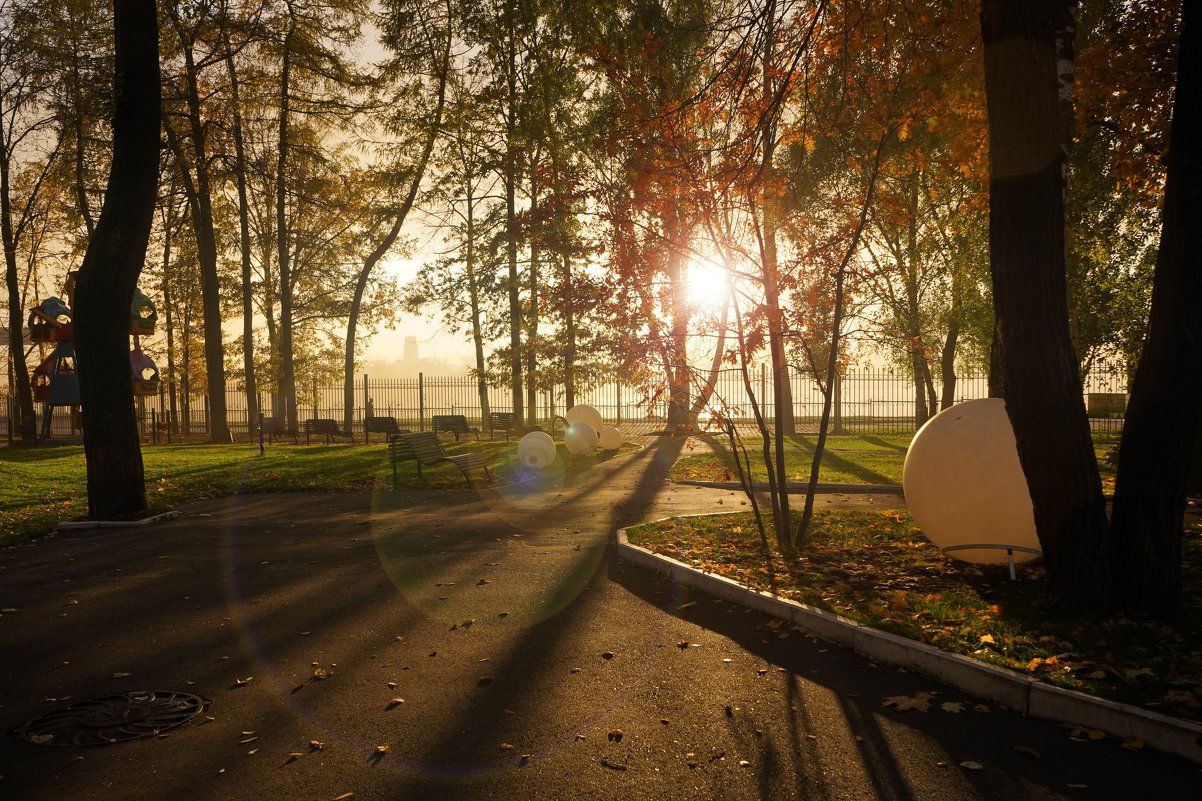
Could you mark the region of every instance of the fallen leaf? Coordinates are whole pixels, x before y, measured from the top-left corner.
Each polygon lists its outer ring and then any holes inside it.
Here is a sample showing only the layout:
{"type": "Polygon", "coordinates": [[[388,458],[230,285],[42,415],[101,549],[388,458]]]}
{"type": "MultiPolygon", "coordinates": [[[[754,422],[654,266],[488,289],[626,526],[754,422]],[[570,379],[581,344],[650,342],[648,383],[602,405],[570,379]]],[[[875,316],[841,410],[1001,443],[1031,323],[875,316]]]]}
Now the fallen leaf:
{"type": "Polygon", "coordinates": [[[127,678],[133,675],[131,672],[116,672],[112,674],[112,677],[116,679],[123,678],[127,678]]]}
{"type": "Polygon", "coordinates": [[[309,744],[309,749],[311,752],[316,751],[321,751],[324,747],[324,743],[320,741],[316,740],[311,740],[309,744]]]}
{"type": "Polygon", "coordinates": [[[383,744],[375,746],[375,752],[378,754],[387,754],[390,750],[390,744],[383,744]]]}
{"type": "Polygon", "coordinates": [[[1093,729],[1088,732],[1088,738],[1093,741],[1099,741],[1105,738],[1106,734],[1102,731],[1097,729],[1093,729]]]}
{"type": "Polygon", "coordinates": [[[242,745],[249,744],[261,738],[256,736],[252,736],[239,741],[239,744],[242,745]]]}
{"type": "Polygon", "coordinates": [[[941,709],[946,712],[960,714],[963,710],[963,704],[960,702],[945,702],[941,705],[941,709]]]}
{"type": "Polygon", "coordinates": [[[619,742],[623,739],[623,734],[622,730],[618,729],[614,729],[607,733],[607,739],[614,742],[619,742]]]}
{"type": "Polygon", "coordinates": [[[901,695],[889,697],[884,700],[883,705],[888,706],[893,706],[899,711],[917,710],[923,712],[929,711],[932,694],[925,692],[921,692],[911,696],[907,696],[901,695]]]}
{"type": "Polygon", "coordinates": [[[500,742],[500,750],[512,750],[516,747],[512,744],[507,742],[500,742]]]}
{"type": "Polygon", "coordinates": [[[1024,755],[1036,759],[1042,758],[1040,752],[1028,746],[1022,745],[1013,747],[1015,750],[1024,755]]]}
{"type": "Polygon", "coordinates": [[[1122,744],[1122,748],[1133,751],[1142,751],[1146,743],[1141,738],[1135,737],[1128,737],[1122,744]]]}
{"type": "Polygon", "coordinates": [[[962,767],[971,770],[982,770],[984,766],[978,762],[972,761],[964,761],[958,764],[962,767]]]}
{"type": "Polygon", "coordinates": [[[334,675],[334,671],[318,667],[314,669],[313,676],[313,680],[322,681],[331,677],[334,675]]]}
{"type": "Polygon", "coordinates": [[[399,706],[405,702],[404,698],[396,697],[391,699],[389,703],[386,708],[388,710],[394,709],[399,706]]]}
{"type": "Polygon", "coordinates": [[[480,676],[477,681],[477,686],[486,686],[494,681],[494,676],[480,676]]]}
{"type": "Polygon", "coordinates": [[[996,644],[994,637],[990,634],[985,634],[980,636],[979,642],[985,644],[996,644]]]}
{"type": "Polygon", "coordinates": [[[348,792],[340,795],[334,798],[333,801],[346,801],[354,796],[354,792],[348,792]]]}

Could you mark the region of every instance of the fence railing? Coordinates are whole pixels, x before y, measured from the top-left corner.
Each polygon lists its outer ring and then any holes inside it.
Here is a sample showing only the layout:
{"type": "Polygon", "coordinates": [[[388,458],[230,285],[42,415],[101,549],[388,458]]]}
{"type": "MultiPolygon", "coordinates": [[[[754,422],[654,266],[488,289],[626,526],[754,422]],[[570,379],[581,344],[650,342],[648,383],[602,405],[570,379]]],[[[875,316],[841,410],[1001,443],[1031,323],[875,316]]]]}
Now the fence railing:
{"type": "MultiPolygon", "coordinates": [[[[395,416],[401,426],[416,430],[428,429],[432,415],[463,414],[473,426],[485,427],[477,379],[471,376],[419,376],[415,378],[373,379],[364,374],[355,384],[351,429],[361,433],[365,416],[395,416]]],[[[833,421],[838,430],[850,433],[906,433],[915,430],[916,413],[915,385],[909,374],[886,368],[853,371],[841,376],[836,388],[833,421]]],[[[144,440],[153,442],[207,438],[208,434],[208,399],[204,396],[186,396],[177,392],[173,406],[166,380],[157,396],[136,397],[137,415],[144,440]]],[[[667,394],[615,381],[575,393],[575,402],[595,406],[605,420],[633,433],[662,427],[668,415],[667,394]]],[[[767,419],[774,419],[773,380],[768,370],[760,368],[750,375],[750,395],[743,374],[734,368],[719,372],[709,407],[725,411],[742,427],[753,424],[752,394],[767,419]]],[[[344,418],[344,386],[311,384],[298,388],[298,419],[333,418],[341,425],[344,418]]],[[[1121,430],[1121,412],[1114,412],[1113,398],[1125,399],[1126,379],[1120,371],[1109,369],[1089,373],[1084,382],[1085,397],[1091,400],[1103,394],[1112,398],[1106,415],[1092,417],[1093,426],[1106,430],[1121,430]]],[[[816,432],[823,407],[823,393],[811,376],[793,373],[790,378],[793,411],[798,433],[816,432]]],[[[244,441],[257,437],[258,420],[248,420],[246,392],[231,383],[225,390],[228,423],[235,437],[244,441]]],[[[538,391],[534,419],[543,425],[564,414],[562,386],[552,391],[538,391]]],[[[987,376],[973,373],[958,377],[954,387],[955,403],[988,396],[987,376]]],[[[55,408],[48,429],[51,440],[79,436],[66,408],[55,408]]],[[[489,411],[511,411],[511,390],[507,387],[488,387],[489,411]]],[[[14,438],[11,397],[0,394],[0,430],[14,438]]],[[[271,393],[258,394],[258,407],[268,419],[278,415],[271,393]]],[[[46,407],[37,406],[39,434],[44,431],[46,407]]],[[[942,394],[942,386],[935,382],[936,398],[942,394]]]]}

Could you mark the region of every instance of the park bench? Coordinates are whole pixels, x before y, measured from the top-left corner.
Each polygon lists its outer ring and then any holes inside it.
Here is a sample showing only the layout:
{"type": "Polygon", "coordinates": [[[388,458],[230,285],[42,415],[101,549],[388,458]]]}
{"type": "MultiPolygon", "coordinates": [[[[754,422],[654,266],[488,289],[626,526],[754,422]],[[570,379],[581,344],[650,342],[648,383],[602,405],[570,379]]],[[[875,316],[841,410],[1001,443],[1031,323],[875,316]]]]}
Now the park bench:
{"type": "Polygon", "coordinates": [[[370,416],[364,418],[364,426],[365,444],[368,444],[368,435],[371,433],[382,433],[387,437],[401,433],[408,433],[408,430],[403,430],[399,428],[396,418],[392,416],[370,416]]]}
{"type": "Polygon", "coordinates": [[[294,442],[298,439],[296,430],[287,429],[285,421],[277,418],[263,418],[261,424],[261,430],[263,437],[273,442],[277,442],[280,436],[291,436],[294,442]]]}
{"type": "Polygon", "coordinates": [[[324,418],[311,418],[304,421],[304,429],[306,437],[306,445],[310,444],[310,437],[315,435],[320,437],[324,437],[327,445],[331,444],[333,437],[347,437],[354,441],[353,432],[342,432],[334,419],[324,418]]]}
{"type": "Polygon", "coordinates": [[[506,440],[509,440],[511,432],[517,427],[516,417],[514,413],[510,412],[490,412],[488,416],[488,426],[490,434],[490,439],[494,438],[496,432],[501,431],[505,433],[506,440]]]}
{"type": "Polygon", "coordinates": [[[469,426],[465,415],[433,415],[431,419],[434,434],[443,433],[450,433],[455,435],[455,441],[459,441],[460,434],[475,434],[479,441],[479,429],[469,426]]]}
{"type": "Polygon", "coordinates": [[[413,461],[417,462],[418,476],[422,477],[422,466],[431,467],[443,462],[455,465],[461,471],[470,489],[473,485],[469,471],[475,469],[483,469],[490,484],[492,480],[485,458],[479,454],[471,453],[448,455],[444,451],[436,433],[432,432],[402,433],[390,437],[388,446],[394,486],[396,484],[397,464],[404,461],[413,461]]]}

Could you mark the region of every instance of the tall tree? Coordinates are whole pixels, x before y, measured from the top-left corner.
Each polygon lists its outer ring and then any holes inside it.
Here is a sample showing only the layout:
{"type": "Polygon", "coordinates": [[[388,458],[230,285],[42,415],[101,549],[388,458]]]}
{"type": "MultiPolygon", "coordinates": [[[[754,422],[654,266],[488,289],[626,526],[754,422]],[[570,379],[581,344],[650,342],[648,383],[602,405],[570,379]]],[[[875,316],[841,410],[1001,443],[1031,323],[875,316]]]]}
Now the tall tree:
{"type": "Polygon", "coordinates": [[[168,139],[180,168],[182,183],[191,208],[191,220],[199,257],[202,292],[209,439],[213,443],[229,442],[231,438],[226,409],[223,328],[218,265],[218,242],[214,223],[211,132],[205,117],[216,118],[220,114],[202,109],[201,84],[203,70],[226,59],[226,54],[216,41],[218,28],[213,6],[205,2],[185,5],[171,4],[168,16],[173,34],[172,50],[180,55],[182,64],[170,84],[174,100],[180,105],[166,121],[168,139]]]}
{"type": "Polygon", "coordinates": [[[129,312],[137,279],[143,265],[153,217],[159,172],[161,97],[156,6],[153,0],[114,0],[115,62],[112,166],[102,208],[81,267],[76,288],[75,322],[87,468],[89,517],[100,519],[140,512],[147,506],[142,460],[134,411],[128,353],[129,312]]]}
{"type": "Polygon", "coordinates": [[[390,132],[402,140],[390,147],[393,162],[385,172],[391,180],[386,180],[389,189],[401,197],[388,203],[379,216],[385,233],[370,240],[371,247],[356,277],[347,322],[343,377],[344,405],[344,430],[350,430],[354,405],[354,361],[357,328],[364,298],[373,270],[394,246],[416,200],[441,131],[452,61],[453,29],[449,2],[413,3],[393,1],[387,5],[387,27],[383,41],[393,53],[393,59],[384,68],[385,80],[401,82],[397,95],[414,98],[404,106],[398,102],[387,116],[390,132]],[[433,106],[428,105],[432,94],[433,106]]]}
{"type": "Polygon", "coordinates": [[[1202,291],[1202,128],[1202,19],[1197,2],[1182,2],[1176,88],[1168,147],[1162,230],[1155,272],[1148,335],[1131,390],[1131,399],[1120,444],[1111,535],[1117,563],[1124,567],[1117,573],[1121,605],[1128,611],[1165,617],[1177,616],[1182,609],[1181,544],[1186,487],[1202,405],[1202,318],[1196,306],[1202,291]]]}
{"type": "Polygon", "coordinates": [[[1073,1],[985,0],[981,13],[990,151],[990,253],[997,332],[1005,378],[1005,399],[1032,502],[1037,532],[1048,568],[1049,589],[1055,607],[1108,610],[1112,599],[1104,501],[1068,325],[1065,279],[1064,207],[1067,130],[1071,130],[1073,1]]]}
{"type": "Polygon", "coordinates": [[[61,137],[47,137],[52,144],[48,152],[30,149],[52,125],[53,117],[46,112],[46,94],[52,77],[30,47],[30,38],[38,28],[23,5],[6,0],[0,4],[0,245],[3,249],[8,307],[8,351],[15,381],[16,403],[14,407],[17,430],[23,441],[33,441],[36,436],[33,395],[25,358],[22,316],[24,301],[18,263],[45,180],[60,151],[61,137]]]}

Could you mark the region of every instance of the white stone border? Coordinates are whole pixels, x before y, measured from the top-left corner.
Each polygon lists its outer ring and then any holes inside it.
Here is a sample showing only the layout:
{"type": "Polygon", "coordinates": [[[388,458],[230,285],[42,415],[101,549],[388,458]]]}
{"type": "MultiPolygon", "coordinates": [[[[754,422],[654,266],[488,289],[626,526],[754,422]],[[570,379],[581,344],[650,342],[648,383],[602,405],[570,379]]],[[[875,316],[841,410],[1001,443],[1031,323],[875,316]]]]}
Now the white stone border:
{"type": "Polygon", "coordinates": [[[123,521],[94,520],[62,521],[57,524],[55,531],[70,531],[109,528],[126,528],[143,527],[161,521],[175,519],[180,517],[180,512],[172,510],[145,518],[135,520],[123,521]]]}
{"type": "Polygon", "coordinates": [[[927,675],[973,695],[1004,704],[1021,713],[1058,722],[1103,730],[1118,738],[1140,738],[1146,746],[1202,765],[1202,725],[1075,691],[1059,688],[1022,674],[863,625],[834,613],[750,588],[722,576],[712,574],[630,543],[625,528],[616,530],[615,544],[618,556],[625,561],[667,576],[670,580],[792,623],[816,637],[852,648],[856,652],[883,663],[899,666],[927,675]]]}

